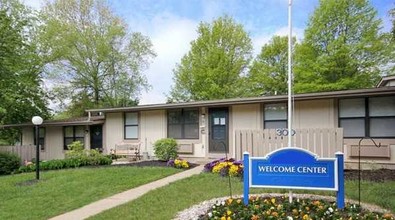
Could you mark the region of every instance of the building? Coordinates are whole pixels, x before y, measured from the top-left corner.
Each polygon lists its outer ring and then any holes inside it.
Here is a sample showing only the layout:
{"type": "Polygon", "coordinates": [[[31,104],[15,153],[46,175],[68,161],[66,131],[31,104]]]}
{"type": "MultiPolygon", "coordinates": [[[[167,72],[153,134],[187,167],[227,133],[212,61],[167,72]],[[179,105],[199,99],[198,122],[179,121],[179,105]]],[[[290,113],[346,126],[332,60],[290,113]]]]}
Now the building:
{"type": "MultiPolygon", "coordinates": [[[[145,105],[130,107],[94,109],[87,110],[89,117],[59,121],[44,121],[40,131],[41,158],[46,159],[63,158],[67,149],[67,144],[77,140],[82,141],[87,149],[101,148],[104,153],[108,153],[118,145],[130,143],[139,144],[140,150],[145,156],[153,157],[153,143],[162,138],[172,137],[176,139],[180,147],[179,151],[180,157],[205,161],[210,159],[224,157],[224,152],[228,152],[228,157],[241,158],[242,151],[247,150],[254,151],[256,155],[260,155],[268,151],[261,150],[267,146],[284,147],[286,138],[277,138],[279,130],[269,129],[287,128],[287,96],[263,96],[260,97],[164,104],[145,105]],[[261,139],[254,139],[252,135],[267,131],[273,135],[268,139],[261,133],[261,139]],[[264,139],[268,141],[268,145],[261,144],[264,139]],[[273,144],[274,139],[280,143],[273,144]],[[241,135],[250,135],[245,138],[241,135]]],[[[384,77],[376,88],[327,92],[300,94],[294,95],[294,111],[293,127],[296,131],[293,146],[307,148],[315,152],[319,156],[326,157],[339,150],[344,152],[346,164],[350,167],[355,166],[359,155],[366,166],[395,167],[395,76],[384,77]],[[381,144],[379,148],[375,146],[370,138],[381,144]],[[304,141],[297,135],[305,135],[304,141]],[[319,149],[314,146],[320,143],[319,149]],[[329,141],[334,134],[333,141],[329,141]],[[359,152],[359,145],[363,146],[359,152]]],[[[15,127],[22,127],[22,145],[34,145],[33,124],[27,123],[16,125],[2,125],[0,128],[15,127]]]]}

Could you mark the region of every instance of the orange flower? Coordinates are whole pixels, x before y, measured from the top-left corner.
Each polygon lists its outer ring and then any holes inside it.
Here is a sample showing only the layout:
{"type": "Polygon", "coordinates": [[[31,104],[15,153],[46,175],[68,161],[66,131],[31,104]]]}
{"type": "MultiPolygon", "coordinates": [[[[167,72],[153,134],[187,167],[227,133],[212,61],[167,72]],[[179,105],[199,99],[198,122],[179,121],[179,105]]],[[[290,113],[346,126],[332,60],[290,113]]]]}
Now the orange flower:
{"type": "Polygon", "coordinates": [[[251,220],[259,220],[259,216],[257,215],[253,215],[251,218],[251,220]]]}
{"type": "Polygon", "coordinates": [[[275,217],[278,217],[278,213],[276,212],[272,212],[272,214],[271,215],[275,217]]]}

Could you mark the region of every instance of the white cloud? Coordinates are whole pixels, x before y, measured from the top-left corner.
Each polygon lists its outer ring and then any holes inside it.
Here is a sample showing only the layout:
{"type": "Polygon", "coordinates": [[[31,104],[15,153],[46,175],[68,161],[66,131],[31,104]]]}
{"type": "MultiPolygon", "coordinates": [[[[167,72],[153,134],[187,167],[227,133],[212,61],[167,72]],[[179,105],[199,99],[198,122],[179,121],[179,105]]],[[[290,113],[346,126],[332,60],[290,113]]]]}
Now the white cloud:
{"type": "Polygon", "coordinates": [[[196,30],[198,23],[192,20],[187,19],[174,16],[168,14],[164,15],[163,14],[157,16],[152,19],[150,26],[153,30],[149,36],[153,44],[154,49],[157,54],[157,56],[146,73],[148,81],[152,86],[152,90],[143,93],[139,104],[145,104],[162,103],[166,101],[164,94],[169,92],[172,82],[173,73],[172,71],[176,64],[180,62],[181,58],[190,50],[190,42],[195,39],[197,35],[196,30]]]}

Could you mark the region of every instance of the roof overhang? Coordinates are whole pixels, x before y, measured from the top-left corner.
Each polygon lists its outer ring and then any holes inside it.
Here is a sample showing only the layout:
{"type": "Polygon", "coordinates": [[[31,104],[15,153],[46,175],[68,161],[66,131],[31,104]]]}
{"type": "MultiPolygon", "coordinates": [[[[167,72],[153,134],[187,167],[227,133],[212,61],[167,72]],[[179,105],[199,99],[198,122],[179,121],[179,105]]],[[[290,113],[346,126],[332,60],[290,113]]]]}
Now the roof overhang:
{"type": "MultiPolygon", "coordinates": [[[[286,95],[282,95],[278,96],[268,96],[245,98],[240,98],[217,100],[202,101],[198,101],[178,103],[168,103],[133,106],[133,107],[106,108],[96,109],[90,109],[85,111],[93,113],[101,112],[106,113],[119,112],[138,111],[159,110],[181,108],[206,107],[217,107],[234,105],[249,104],[263,103],[280,102],[286,101],[289,97],[286,95]]],[[[313,100],[321,99],[342,98],[364,97],[373,96],[395,95],[395,87],[382,87],[380,88],[363,89],[353,90],[348,90],[327,92],[313,93],[299,94],[293,95],[294,101],[313,100]]]]}
{"type": "MultiPolygon", "coordinates": [[[[70,121],[65,120],[61,120],[55,121],[56,120],[50,121],[52,120],[46,121],[44,121],[41,126],[41,127],[58,126],[68,126],[87,125],[93,125],[104,124],[104,117],[102,117],[99,119],[92,120],[87,117],[86,119],[82,120],[68,120],[70,121]]],[[[13,124],[5,125],[0,125],[0,128],[9,128],[28,127],[32,127],[35,125],[30,122],[30,123],[13,124]]]]}

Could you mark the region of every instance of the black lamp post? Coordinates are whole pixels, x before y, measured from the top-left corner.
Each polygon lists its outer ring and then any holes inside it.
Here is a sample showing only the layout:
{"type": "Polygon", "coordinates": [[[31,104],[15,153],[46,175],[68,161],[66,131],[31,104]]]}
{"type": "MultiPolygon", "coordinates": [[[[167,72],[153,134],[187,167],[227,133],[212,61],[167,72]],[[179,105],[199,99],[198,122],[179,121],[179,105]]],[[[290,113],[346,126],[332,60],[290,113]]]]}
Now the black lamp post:
{"type": "Polygon", "coordinates": [[[36,149],[36,179],[39,180],[39,158],[40,154],[39,137],[39,126],[42,124],[43,120],[40,116],[35,116],[32,118],[32,122],[35,126],[35,131],[36,149]]]}

